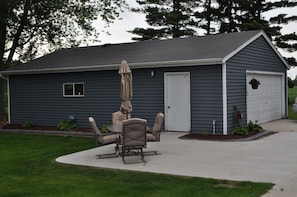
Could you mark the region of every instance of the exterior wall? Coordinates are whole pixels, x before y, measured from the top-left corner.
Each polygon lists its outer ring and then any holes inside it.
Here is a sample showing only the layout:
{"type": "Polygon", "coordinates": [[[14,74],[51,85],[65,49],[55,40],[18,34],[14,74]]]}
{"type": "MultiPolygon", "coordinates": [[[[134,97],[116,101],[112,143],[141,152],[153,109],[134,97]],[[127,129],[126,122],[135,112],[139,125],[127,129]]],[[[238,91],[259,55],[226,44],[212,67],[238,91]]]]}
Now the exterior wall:
{"type": "Polygon", "coordinates": [[[28,120],[32,121],[38,125],[48,125],[57,126],[60,120],[65,119],[72,115],[76,117],[78,125],[83,126],[88,125],[87,118],[91,115],[95,117],[101,123],[105,123],[111,119],[111,113],[118,110],[121,102],[119,95],[120,94],[119,77],[116,71],[108,71],[104,72],[69,73],[59,74],[46,74],[34,75],[12,76],[9,77],[10,89],[10,99],[11,123],[21,124],[28,120]],[[75,82],[84,82],[85,97],[63,97],[63,83],[73,83],[75,82]]]}
{"type": "MultiPolygon", "coordinates": [[[[65,119],[72,115],[76,117],[78,126],[84,127],[88,127],[88,116],[94,116],[99,126],[105,123],[111,122],[111,113],[118,110],[121,104],[120,93],[120,76],[117,70],[110,71],[54,74],[23,75],[9,76],[10,94],[10,100],[11,124],[21,124],[30,119],[35,125],[48,125],[57,126],[60,120],[65,119]],[[84,82],[85,97],[63,97],[63,83],[74,83],[84,82]]],[[[132,117],[147,118],[150,127],[154,123],[156,112],[164,112],[164,72],[191,72],[191,100],[192,116],[191,124],[192,132],[196,133],[205,131],[212,132],[212,121],[216,119],[216,127],[217,133],[222,133],[222,98],[221,69],[221,65],[212,65],[210,66],[203,66],[145,69],[133,69],[133,97],[132,102],[133,108],[132,117]],[[155,73],[153,77],[150,74],[152,69],[155,73]]]]}
{"type": "Polygon", "coordinates": [[[191,133],[202,133],[205,131],[212,135],[213,132],[213,119],[215,122],[215,134],[223,134],[223,113],[222,90],[222,65],[212,65],[210,66],[200,66],[196,68],[195,72],[191,72],[191,106],[192,128],[191,133]]]}
{"type": "Polygon", "coordinates": [[[260,71],[269,72],[279,72],[286,73],[287,68],[286,67],[263,37],[259,37],[259,38],[239,52],[229,60],[227,62],[227,95],[228,121],[228,133],[231,133],[236,126],[233,107],[235,105],[240,112],[243,113],[244,117],[241,122],[241,126],[246,126],[247,121],[246,112],[246,70],[260,71]]]}

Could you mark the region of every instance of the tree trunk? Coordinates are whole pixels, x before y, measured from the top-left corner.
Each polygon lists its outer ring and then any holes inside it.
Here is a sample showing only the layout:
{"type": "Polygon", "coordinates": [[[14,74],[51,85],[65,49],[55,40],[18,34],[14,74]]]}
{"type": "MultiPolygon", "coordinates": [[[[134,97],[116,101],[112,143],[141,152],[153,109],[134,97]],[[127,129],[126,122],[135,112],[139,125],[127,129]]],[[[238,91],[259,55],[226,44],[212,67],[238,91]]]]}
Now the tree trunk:
{"type": "MultiPolygon", "coordinates": [[[[5,69],[6,68],[6,64],[4,62],[5,47],[7,31],[6,29],[7,27],[7,20],[8,14],[9,0],[1,0],[0,3],[0,71],[5,69]]],[[[5,94],[4,96],[5,90],[5,86],[6,82],[4,79],[0,78],[0,121],[6,119],[5,102],[5,94]]]]}
{"type": "Polygon", "coordinates": [[[4,60],[5,46],[7,31],[6,29],[7,27],[8,8],[8,0],[1,0],[0,3],[0,70],[3,70],[5,65],[4,64],[4,60]]]}
{"type": "Polygon", "coordinates": [[[9,53],[6,63],[7,65],[11,64],[12,60],[13,60],[13,56],[15,53],[16,49],[19,45],[19,41],[25,25],[26,25],[26,21],[28,16],[28,12],[30,8],[30,0],[26,0],[28,1],[25,1],[24,9],[23,13],[21,17],[20,23],[16,33],[14,36],[14,39],[12,43],[12,46],[9,53]]]}

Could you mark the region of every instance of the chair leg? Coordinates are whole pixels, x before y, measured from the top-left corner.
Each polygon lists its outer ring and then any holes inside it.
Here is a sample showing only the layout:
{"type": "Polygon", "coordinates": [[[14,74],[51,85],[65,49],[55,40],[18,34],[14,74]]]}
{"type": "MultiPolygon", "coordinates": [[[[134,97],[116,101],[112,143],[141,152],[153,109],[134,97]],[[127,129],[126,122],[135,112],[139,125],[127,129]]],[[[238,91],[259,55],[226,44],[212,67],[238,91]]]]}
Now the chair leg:
{"type": "Polygon", "coordinates": [[[123,163],[126,164],[125,157],[124,159],[125,155],[125,149],[126,148],[122,147],[122,151],[121,154],[123,163]]]}
{"type": "Polygon", "coordinates": [[[153,155],[161,155],[161,153],[160,152],[156,150],[151,150],[153,151],[144,151],[144,155],[146,156],[153,155]]]}
{"type": "Polygon", "coordinates": [[[115,151],[115,153],[111,153],[105,154],[95,155],[100,159],[107,158],[111,158],[118,157],[118,155],[115,151]]]}
{"type": "Polygon", "coordinates": [[[116,146],[115,148],[115,152],[114,153],[100,154],[95,156],[99,158],[97,159],[110,158],[118,157],[119,153],[118,154],[119,149],[120,148],[116,146]]]}
{"type": "Polygon", "coordinates": [[[140,163],[142,162],[146,163],[145,159],[144,158],[144,152],[142,148],[134,149],[133,152],[130,150],[133,150],[128,148],[128,149],[123,148],[122,150],[121,157],[122,155],[122,160],[124,164],[140,163]],[[138,160],[134,161],[128,162],[125,160],[125,156],[137,156],[137,155],[141,157],[141,161],[138,160]]]}
{"type": "Polygon", "coordinates": [[[146,161],[144,159],[144,155],[143,148],[141,148],[141,158],[144,163],[146,163],[146,161]]]}

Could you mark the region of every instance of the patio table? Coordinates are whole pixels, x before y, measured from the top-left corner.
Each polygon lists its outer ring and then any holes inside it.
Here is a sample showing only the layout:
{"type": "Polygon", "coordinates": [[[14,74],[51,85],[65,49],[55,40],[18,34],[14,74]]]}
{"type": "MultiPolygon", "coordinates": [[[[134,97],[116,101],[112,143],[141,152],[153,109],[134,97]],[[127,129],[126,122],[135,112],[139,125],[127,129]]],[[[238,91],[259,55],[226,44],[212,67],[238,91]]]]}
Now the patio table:
{"type": "MultiPolygon", "coordinates": [[[[117,134],[121,134],[123,130],[123,129],[122,125],[109,125],[107,129],[111,132],[117,134]]],[[[146,127],[146,130],[149,131],[150,131],[150,127],[146,127]]]]}
{"type": "Polygon", "coordinates": [[[122,125],[109,125],[107,129],[111,132],[117,134],[121,134],[122,132],[122,125]]]}

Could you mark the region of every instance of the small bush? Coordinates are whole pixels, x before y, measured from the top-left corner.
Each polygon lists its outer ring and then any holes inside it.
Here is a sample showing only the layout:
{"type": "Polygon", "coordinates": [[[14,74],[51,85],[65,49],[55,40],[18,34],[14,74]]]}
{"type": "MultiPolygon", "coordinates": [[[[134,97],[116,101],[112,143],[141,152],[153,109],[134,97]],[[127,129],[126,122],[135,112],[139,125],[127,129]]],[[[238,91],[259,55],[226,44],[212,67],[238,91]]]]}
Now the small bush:
{"type": "Polygon", "coordinates": [[[64,131],[68,131],[74,128],[76,128],[76,125],[74,121],[69,119],[63,119],[65,120],[61,120],[57,127],[59,130],[64,131]]]}
{"type": "Polygon", "coordinates": [[[254,121],[256,122],[254,123],[251,121],[250,120],[247,126],[248,130],[249,131],[258,132],[262,132],[264,130],[258,123],[258,121],[254,121]]]}
{"type": "Polygon", "coordinates": [[[233,132],[234,135],[248,135],[248,129],[246,128],[237,127],[233,132]]]}
{"type": "Polygon", "coordinates": [[[34,125],[32,121],[27,121],[23,123],[22,126],[22,127],[26,129],[30,128],[34,125]]]}
{"type": "Polygon", "coordinates": [[[112,125],[110,123],[106,123],[102,125],[100,129],[101,131],[101,132],[105,133],[109,132],[108,127],[108,126],[112,125]]]}

